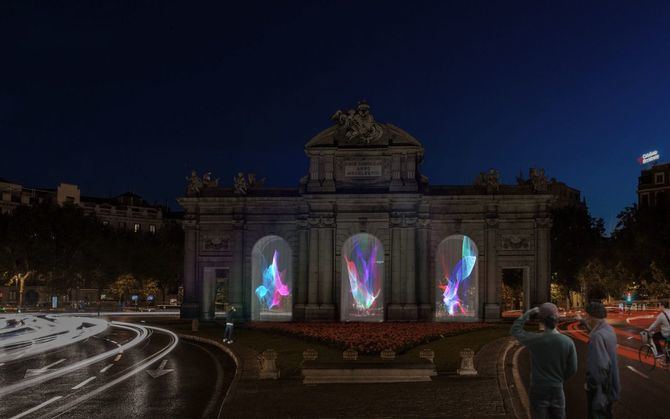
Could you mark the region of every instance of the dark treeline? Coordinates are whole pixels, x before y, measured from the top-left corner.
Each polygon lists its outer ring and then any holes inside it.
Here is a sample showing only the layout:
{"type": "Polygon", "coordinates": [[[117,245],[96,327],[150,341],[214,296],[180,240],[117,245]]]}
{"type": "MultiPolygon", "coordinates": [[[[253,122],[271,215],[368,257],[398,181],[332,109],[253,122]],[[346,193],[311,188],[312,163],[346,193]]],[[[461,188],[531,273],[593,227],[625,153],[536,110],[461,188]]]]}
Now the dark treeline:
{"type": "MultiPolygon", "coordinates": [[[[601,299],[607,298],[620,299],[629,291],[637,298],[670,298],[670,211],[663,205],[652,207],[640,207],[634,205],[619,213],[617,226],[609,237],[605,235],[604,223],[601,219],[591,217],[586,206],[558,208],[553,210],[552,242],[552,282],[556,285],[554,289],[559,295],[565,297],[569,291],[585,292],[590,298],[601,299]]],[[[557,296],[553,298],[562,301],[557,296]]]]}
{"type": "Polygon", "coordinates": [[[61,206],[49,204],[40,204],[31,206],[19,206],[12,213],[0,215],[0,271],[2,282],[22,286],[21,282],[36,283],[47,286],[54,293],[69,293],[78,288],[110,289],[120,301],[126,298],[128,292],[147,294],[159,289],[165,294],[170,291],[176,291],[182,274],[183,248],[183,233],[179,225],[168,223],[155,234],[114,229],[104,225],[92,215],[86,215],[79,206],[68,204],[61,206]]]}

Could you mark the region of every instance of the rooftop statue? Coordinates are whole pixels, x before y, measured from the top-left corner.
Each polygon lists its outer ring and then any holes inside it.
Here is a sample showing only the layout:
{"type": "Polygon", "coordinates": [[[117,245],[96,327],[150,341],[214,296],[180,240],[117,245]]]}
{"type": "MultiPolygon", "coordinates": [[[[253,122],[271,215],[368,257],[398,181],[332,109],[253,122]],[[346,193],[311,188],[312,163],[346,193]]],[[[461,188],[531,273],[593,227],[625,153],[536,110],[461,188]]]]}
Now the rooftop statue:
{"type": "Polygon", "coordinates": [[[487,172],[480,172],[474,183],[477,186],[481,186],[486,188],[487,193],[493,193],[499,191],[500,183],[500,174],[498,170],[492,168],[487,172]]]}
{"type": "Polygon", "coordinates": [[[192,170],[190,176],[185,179],[188,181],[187,188],[187,194],[198,194],[203,187],[203,183],[197,174],[196,170],[192,170]]]}
{"type": "Polygon", "coordinates": [[[381,124],[377,123],[371,113],[369,104],[364,100],[359,102],[355,110],[338,110],[330,119],[337,123],[344,132],[345,142],[349,144],[373,144],[381,139],[383,132],[383,128],[381,124]]]}

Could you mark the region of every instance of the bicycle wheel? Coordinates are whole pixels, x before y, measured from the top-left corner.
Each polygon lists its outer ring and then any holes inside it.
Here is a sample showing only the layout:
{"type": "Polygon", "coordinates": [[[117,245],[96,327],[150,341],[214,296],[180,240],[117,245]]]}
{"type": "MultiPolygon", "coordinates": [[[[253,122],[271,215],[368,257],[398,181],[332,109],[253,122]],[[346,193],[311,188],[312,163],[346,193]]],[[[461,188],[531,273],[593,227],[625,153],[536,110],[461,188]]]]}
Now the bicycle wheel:
{"type": "Polygon", "coordinates": [[[656,364],[656,359],[653,352],[652,347],[648,344],[641,346],[639,352],[639,358],[641,369],[647,371],[651,371],[655,368],[656,364]]]}

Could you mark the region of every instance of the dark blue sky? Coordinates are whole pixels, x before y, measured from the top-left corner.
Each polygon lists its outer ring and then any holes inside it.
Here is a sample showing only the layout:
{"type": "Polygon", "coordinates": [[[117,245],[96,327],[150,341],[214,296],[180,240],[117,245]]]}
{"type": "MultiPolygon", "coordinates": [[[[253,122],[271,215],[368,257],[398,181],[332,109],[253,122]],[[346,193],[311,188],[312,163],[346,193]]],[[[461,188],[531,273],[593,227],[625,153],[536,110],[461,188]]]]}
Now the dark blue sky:
{"type": "Polygon", "coordinates": [[[329,118],[336,109],[354,106],[358,99],[367,98],[377,119],[400,126],[422,141],[427,152],[422,169],[433,184],[471,183],[479,171],[498,167],[505,182],[512,183],[519,171],[534,165],[583,192],[594,215],[602,217],[611,228],[619,211],[634,201],[639,166],[635,157],[651,149],[670,154],[670,5],[666,2],[440,2],[267,2],[91,2],[15,2],[0,2],[0,176],[31,185],[53,187],[62,181],[78,183],[85,195],[114,195],[130,190],[156,201],[173,200],[181,194],[190,169],[210,169],[228,185],[237,171],[253,171],[268,178],[268,186],[295,186],[308,169],[302,145],[330,123],[329,118]]]}

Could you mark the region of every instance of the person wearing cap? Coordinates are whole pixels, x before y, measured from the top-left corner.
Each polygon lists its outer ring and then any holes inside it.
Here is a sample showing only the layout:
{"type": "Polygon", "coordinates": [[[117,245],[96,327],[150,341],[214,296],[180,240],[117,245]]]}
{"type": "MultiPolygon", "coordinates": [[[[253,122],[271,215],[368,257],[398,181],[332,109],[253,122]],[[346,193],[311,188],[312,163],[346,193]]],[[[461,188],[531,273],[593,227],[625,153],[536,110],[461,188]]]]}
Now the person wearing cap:
{"type": "Polygon", "coordinates": [[[591,301],[586,308],[586,325],[590,332],[587,353],[587,364],[585,390],[587,391],[588,418],[612,418],[612,405],[614,401],[619,399],[620,385],[617,357],[617,342],[616,335],[613,329],[605,320],[607,313],[605,306],[600,301],[591,301]]]}
{"type": "Polygon", "coordinates": [[[515,321],[511,329],[511,335],[529,350],[531,358],[531,379],[529,395],[533,419],[546,418],[565,418],[565,397],[563,389],[563,385],[566,380],[575,374],[577,367],[577,357],[574,343],[570,338],[558,332],[556,326],[559,318],[558,309],[554,304],[548,302],[527,311],[515,321]],[[526,322],[533,314],[537,314],[538,320],[545,326],[545,330],[540,333],[527,332],[523,329],[526,322]]]}

